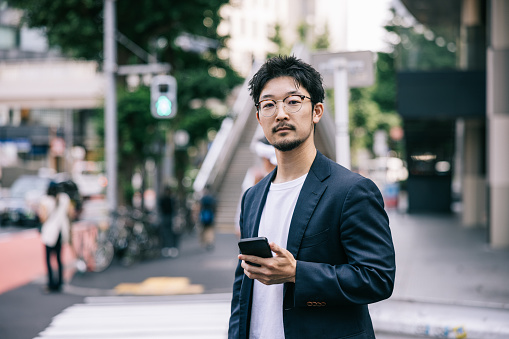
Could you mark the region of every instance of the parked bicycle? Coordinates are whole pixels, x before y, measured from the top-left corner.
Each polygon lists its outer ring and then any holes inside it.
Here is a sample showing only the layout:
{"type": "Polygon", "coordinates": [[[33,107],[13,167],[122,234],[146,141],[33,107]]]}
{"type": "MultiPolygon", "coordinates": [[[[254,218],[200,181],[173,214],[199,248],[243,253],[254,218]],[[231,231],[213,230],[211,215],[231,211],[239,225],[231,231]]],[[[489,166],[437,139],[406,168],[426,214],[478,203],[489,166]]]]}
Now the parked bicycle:
{"type": "Polygon", "coordinates": [[[159,256],[161,248],[158,230],[157,214],[144,213],[140,210],[121,207],[111,215],[109,227],[105,233],[101,233],[98,238],[97,251],[98,261],[103,261],[106,267],[110,265],[112,260],[116,257],[122,266],[129,266],[140,260],[159,256]]]}

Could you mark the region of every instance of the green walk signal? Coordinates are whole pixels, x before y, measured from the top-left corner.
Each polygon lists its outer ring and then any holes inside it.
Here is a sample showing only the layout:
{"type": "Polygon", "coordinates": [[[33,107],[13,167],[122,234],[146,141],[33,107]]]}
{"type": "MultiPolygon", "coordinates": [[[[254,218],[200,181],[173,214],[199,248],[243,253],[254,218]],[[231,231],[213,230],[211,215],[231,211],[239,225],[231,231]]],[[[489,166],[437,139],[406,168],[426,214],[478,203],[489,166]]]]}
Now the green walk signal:
{"type": "Polygon", "coordinates": [[[157,99],[156,104],[156,111],[158,116],[162,117],[166,117],[171,115],[172,111],[172,102],[165,96],[161,96],[157,99]]]}
{"type": "Polygon", "coordinates": [[[170,119],[176,116],[177,110],[177,83],[175,78],[167,75],[158,75],[153,78],[151,84],[151,107],[150,107],[152,116],[159,119],[170,119]]]}

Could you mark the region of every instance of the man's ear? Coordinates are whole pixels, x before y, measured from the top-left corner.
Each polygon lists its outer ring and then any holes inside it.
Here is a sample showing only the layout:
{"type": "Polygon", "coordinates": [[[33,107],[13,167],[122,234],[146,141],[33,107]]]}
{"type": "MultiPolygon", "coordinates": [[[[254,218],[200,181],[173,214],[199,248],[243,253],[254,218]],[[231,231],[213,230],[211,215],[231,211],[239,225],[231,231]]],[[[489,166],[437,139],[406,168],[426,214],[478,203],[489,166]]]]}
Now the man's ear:
{"type": "Polygon", "coordinates": [[[259,123],[260,124],[261,124],[259,116],[259,112],[257,109],[256,113],[256,117],[259,123]]]}
{"type": "Polygon", "coordinates": [[[315,124],[319,122],[323,115],[324,109],[323,103],[317,103],[314,105],[313,114],[313,123],[315,124]]]}

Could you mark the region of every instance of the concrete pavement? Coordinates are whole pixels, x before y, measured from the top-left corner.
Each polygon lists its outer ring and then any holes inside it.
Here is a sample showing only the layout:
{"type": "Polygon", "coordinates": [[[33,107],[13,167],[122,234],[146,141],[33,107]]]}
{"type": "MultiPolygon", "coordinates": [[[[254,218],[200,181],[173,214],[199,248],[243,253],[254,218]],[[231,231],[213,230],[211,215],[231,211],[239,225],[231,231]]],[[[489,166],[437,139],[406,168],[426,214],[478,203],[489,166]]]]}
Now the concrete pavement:
{"type": "Polygon", "coordinates": [[[389,214],[396,251],[397,272],[394,294],[390,299],[370,306],[374,325],[379,332],[413,335],[442,338],[509,338],[509,249],[490,249],[487,244],[487,229],[464,229],[457,215],[407,215],[392,210],[389,214]]]}

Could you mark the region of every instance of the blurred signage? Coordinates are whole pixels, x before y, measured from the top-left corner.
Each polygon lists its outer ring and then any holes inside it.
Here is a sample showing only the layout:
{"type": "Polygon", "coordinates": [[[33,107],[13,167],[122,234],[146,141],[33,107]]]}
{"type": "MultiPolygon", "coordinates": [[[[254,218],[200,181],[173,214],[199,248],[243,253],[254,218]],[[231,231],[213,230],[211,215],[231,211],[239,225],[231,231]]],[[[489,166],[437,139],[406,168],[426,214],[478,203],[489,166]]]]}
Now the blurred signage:
{"type": "Polygon", "coordinates": [[[217,49],[220,43],[216,40],[208,38],[202,36],[198,36],[183,32],[175,40],[175,44],[184,50],[184,51],[189,52],[202,53],[210,49],[217,49]]]}
{"type": "Polygon", "coordinates": [[[334,88],[333,72],[331,71],[330,64],[333,59],[345,59],[347,63],[348,75],[348,87],[352,88],[361,87],[367,87],[373,85],[374,81],[374,66],[375,56],[372,51],[356,51],[354,52],[346,52],[330,53],[326,52],[312,53],[311,56],[311,64],[323,75],[323,83],[325,88],[334,88]]]}
{"type": "Polygon", "coordinates": [[[104,86],[103,75],[98,72],[98,63],[89,61],[74,61],[53,60],[49,61],[41,61],[0,63],[0,106],[11,107],[21,107],[25,109],[36,108],[94,108],[103,106],[104,86]]]}
{"type": "Polygon", "coordinates": [[[166,63],[152,63],[150,64],[126,65],[118,66],[117,74],[121,75],[140,74],[149,74],[166,73],[171,70],[171,66],[166,63]]]}

